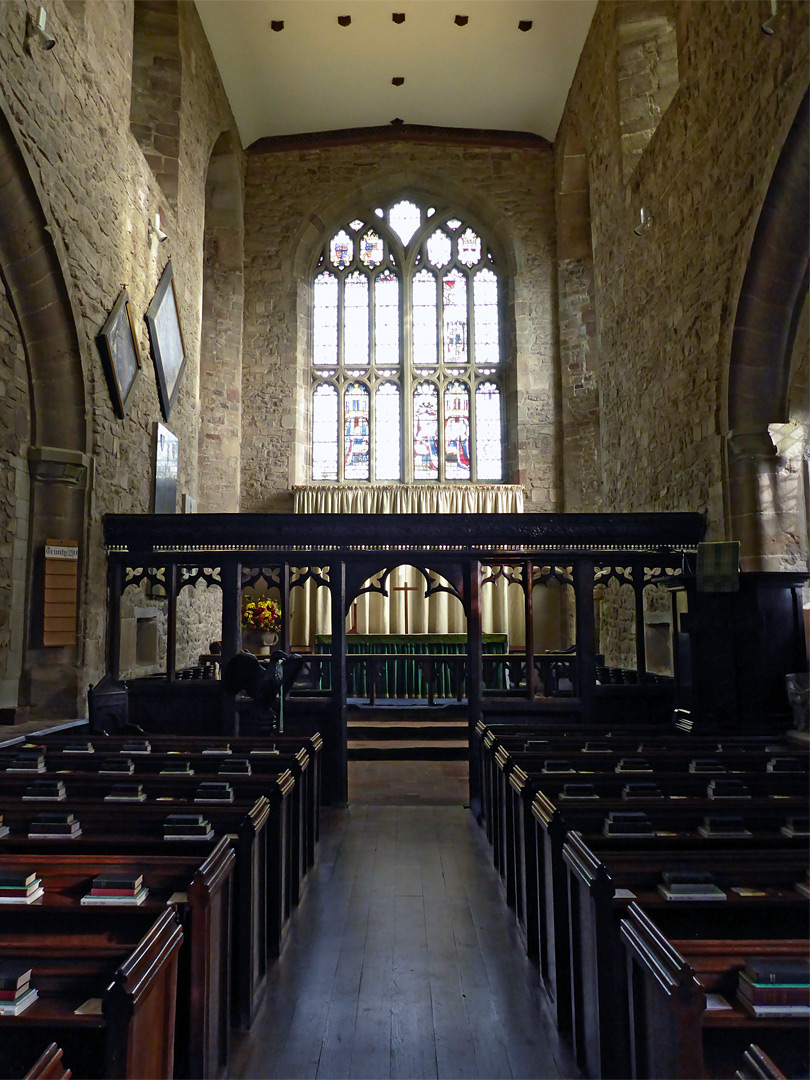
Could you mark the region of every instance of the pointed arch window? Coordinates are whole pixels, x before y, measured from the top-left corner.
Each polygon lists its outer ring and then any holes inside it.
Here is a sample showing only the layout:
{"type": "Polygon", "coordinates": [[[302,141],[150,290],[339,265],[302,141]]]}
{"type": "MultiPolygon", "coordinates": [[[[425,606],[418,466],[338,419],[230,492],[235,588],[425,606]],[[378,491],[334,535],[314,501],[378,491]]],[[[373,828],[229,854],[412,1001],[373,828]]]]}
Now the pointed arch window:
{"type": "Polygon", "coordinates": [[[503,480],[503,451],[501,317],[502,284],[494,254],[477,226],[447,211],[402,199],[343,222],[325,238],[312,279],[312,361],[311,365],[312,477],[313,481],[494,482],[503,480]]]}

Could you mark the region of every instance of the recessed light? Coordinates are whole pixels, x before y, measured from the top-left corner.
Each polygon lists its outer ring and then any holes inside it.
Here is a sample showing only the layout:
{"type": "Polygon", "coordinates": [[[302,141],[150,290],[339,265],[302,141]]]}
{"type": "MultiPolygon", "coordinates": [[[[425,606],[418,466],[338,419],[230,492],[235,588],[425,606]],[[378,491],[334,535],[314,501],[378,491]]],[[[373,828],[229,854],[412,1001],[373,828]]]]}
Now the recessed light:
{"type": "Polygon", "coordinates": [[[346,27],[350,25],[352,20],[351,16],[347,15],[339,16],[338,15],[337,20],[338,24],[342,27],[346,27]]]}
{"type": "Polygon", "coordinates": [[[398,77],[393,77],[391,81],[393,86],[400,86],[404,84],[405,79],[401,76],[396,76],[398,77]]]}
{"type": "Polygon", "coordinates": [[[285,25],[283,20],[271,20],[270,26],[272,31],[279,32],[283,30],[285,25]]]}
{"type": "Polygon", "coordinates": [[[467,15],[456,15],[454,21],[457,26],[464,26],[468,24],[469,18],[467,15]]]}
{"type": "Polygon", "coordinates": [[[518,24],[518,29],[522,32],[526,32],[532,29],[533,24],[532,20],[520,20],[518,24]]]}
{"type": "Polygon", "coordinates": [[[392,15],[392,21],[396,24],[402,24],[405,20],[406,16],[404,12],[393,12],[392,15]]]}

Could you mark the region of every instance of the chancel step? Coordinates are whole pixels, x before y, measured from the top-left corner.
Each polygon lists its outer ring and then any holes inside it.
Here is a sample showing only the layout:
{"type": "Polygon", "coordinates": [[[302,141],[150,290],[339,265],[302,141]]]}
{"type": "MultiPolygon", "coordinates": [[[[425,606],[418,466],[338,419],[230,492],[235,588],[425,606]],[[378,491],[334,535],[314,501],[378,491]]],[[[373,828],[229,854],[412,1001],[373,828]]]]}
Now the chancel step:
{"type": "MultiPolygon", "coordinates": [[[[427,716],[405,720],[405,710],[399,715],[393,715],[387,710],[381,719],[378,714],[360,714],[358,710],[350,710],[348,724],[348,756],[350,760],[463,760],[468,756],[467,720],[456,709],[452,715],[445,712],[434,720],[427,716]]],[[[413,708],[406,712],[413,717],[413,708]]]]}

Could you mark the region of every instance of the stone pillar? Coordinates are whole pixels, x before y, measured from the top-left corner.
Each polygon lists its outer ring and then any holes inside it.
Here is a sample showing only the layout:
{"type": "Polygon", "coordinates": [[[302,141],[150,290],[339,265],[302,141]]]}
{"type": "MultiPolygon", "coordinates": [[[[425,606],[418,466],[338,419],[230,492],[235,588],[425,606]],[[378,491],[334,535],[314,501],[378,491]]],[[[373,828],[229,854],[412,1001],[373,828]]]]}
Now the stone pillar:
{"type": "Polygon", "coordinates": [[[747,431],[742,429],[730,431],[726,438],[728,481],[728,538],[741,542],[741,569],[745,571],[780,569],[779,524],[773,497],[776,480],[776,450],[767,428],[747,431]]]}

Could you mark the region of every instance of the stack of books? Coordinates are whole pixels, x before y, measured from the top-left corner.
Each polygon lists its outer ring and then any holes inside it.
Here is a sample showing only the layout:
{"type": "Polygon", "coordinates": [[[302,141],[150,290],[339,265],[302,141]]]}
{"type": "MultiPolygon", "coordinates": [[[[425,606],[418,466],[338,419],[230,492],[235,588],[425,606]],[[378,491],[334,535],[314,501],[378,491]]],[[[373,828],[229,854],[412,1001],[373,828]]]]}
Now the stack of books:
{"type": "Polygon", "coordinates": [[[629,800],[638,798],[649,799],[662,799],[663,795],[656,783],[652,782],[647,782],[637,781],[626,783],[622,790],[622,800],[629,800]]]}
{"type": "Polygon", "coordinates": [[[6,869],[0,867],[0,904],[31,904],[41,897],[44,893],[40,878],[32,871],[6,869]]]}
{"type": "Polygon", "coordinates": [[[638,772],[653,772],[652,767],[646,759],[633,757],[621,758],[619,762],[615,767],[615,773],[638,772]]]}
{"type": "Polygon", "coordinates": [[[136,740],[128,740],[123,743],[119,753],[124,754],[130,753],[137,754],[149,754],[151,751],[151,745],[149,741],[145,739],[140,739],[136,740]]]}
{"type": "Polygon", "coordinates": [[[99,774],[122,774],[131,775],[134,771],[134,762],[129,758],[105,758],[99,764],[99,774]]]}
{"type": "Polygon", "coordinates": [[[789,816],[786,820],[786,824],[780,828],[780,832],[787,837],[806,837],[810,835],[810,815],[806,814],[794,815],[789,816]]]}
{"type": "Polygon", "coordinates": [[[142,802],[146,800],[146,796],[141,783],[130,783],[114,784],[109,794],[104,797],[104,801],[125,802],[142,802]]]}
{"type": "Polygon", "coordinates": [[[723,901],[727,899],[726,893],[715,884],[710,874],[696,871],[670,871],[662,873],[663,883],[658,885],[658,890],[668,901],[723,901]]]}
{"type": "Polygon", "coordinates": [[[42,773],[46,771],[46,767],[44,754],[38,749],[31,750],[22,750],[15,756],[7,767],[7,771],[16,772],[31,772],[42,773]]]}
{"type": "Polygon", "coordinates": [[[524,751],[528,752],[537,751],[539,748],[548,744],[548,740],[544,739],[533,739],[529,740],[526,740],[523,747],[524,751]]]}
{"type": "Polygon", "coordinates": [[[0,838],[8,835],[10,830],[9,831],[9,827],[3,824],[3,816],[4,815],[0,814],[0,838]]]}
{"type": "Polygon", "coordinates": [[[39,800],[62,801],[66,798],[66,793],[64,781],[56,779],[35,780],[25,791],[22,797],[23,800],[39,800]]]}
{"type": "Polygon", "coordinates": [[[725,814],[712,814],[706,816],[702,825],[698,826],[697,832],[704,837],[724,837],[728,838],[739,837],[747,837],[751,835],[750,831],[746,829],[743,818],[737,815],[725,814]]]}
{"type": "Polygon", "coordinates": [[[613,836],[619,836],[634,837],[655,835],[653,826],[645,813],[641,812],[626,812],[612,811],[605,820],[603,828],[603,834],[608,837],[613,836]]]}
{"type": "Polygon", "coordinates": [[[741,779],[719,779],[710,781],[707,787],[707,794],[708,798],[713,799],[732,798],[737,799],[747,799],[751,797],[748,789],[741,779]]]}
{"type": "Polygon", "coordinates": [[[13,959],[0,959],[0,1015],[19,1015],[39,997],[36,989],[30,985],[32,970],[31,966],[26,962],[13,959]]]}
{"type": "Polygon", "coordinates": [[[194,803],[203,803],[214,802],[219,803],[226,802],[231,803],[234,799],[234,794],[231,785],[226,782],[218,782],[210,781],[208,782],[202,782],[196,792],[194,798],[194,803]]]}
{"type": "Polygon", "coordinates": [[[81,905],[140,905],[148,894],[148,889],[144,888],[142,874],[126,870],[115,870],[111,869],[94,877],[90,893],[81,898],[81,905]]]}
{"type": "Polygon", "coordinates": [[[194,771],[191,766],[191,762],[184,760],[166,762],[164,767],[160,769],[160,774],[177,775],[193,775],[194,771]]]}
{"type": "Polygon", "coordinates": [[[174,814],[168,816],[163,825],[163,839],[184,840],[211,839],[215,835],[209,821],[200,814],[174,814]]]}
{"type": "Polygon", "coordinates": [[[588,741],[583,748],[583,752],[588,753],[608,753],[613,752],[609,742],[605,741],[588,741]]]}
{"type": "Polygon", "coordinates": [[[568,760],[562,760],[546,759],[542,769],[543,774],[566,773],[570,773],[576,771],[568,760]]]}
{"type": "Polygon", "coordinates": [[[62,749],[62,753],[67,754],[90,754],[94,753],[94,747],[91,741],[82,740],[65,744],[62,749]]]}
{"type": "Polygon", "coordinates": [[[755,1016],[773,1019],[810,1016],[810,962],[807,958],[771,957],[745,957],[745,965],[738,975],[737,999],[749,1013],[755,1016]]]}
{"type": "Polygon", "coordinates": [[[250,750],[250,756],[278,756],[279,752],[275,744],[273,744],[266,748],[255,748],[250,750]]]}
{"type": "Polygon", "coordinates": [[[568,783],[563,785],[563,789],[559,796],[562,799],[598,799],[599,797],[594,788],[593,784],[585,783],[568,783]]]}
{"type": "Polygon", "coordinates": [[[73,839],[79,837],[82,832],[80,823],[70,811],[61,813],[41,813],[29,826],[28,835],[29,839],[45,838],[50,839],[73,839]]]}
{"type": "Polygon", "coordinates": [[[225,774],[229,774],[252,775],[252,767],[248,759],[234,758],[222,762],[219,766],[218,773],[225,774]]]}
{"type": "Polygon", "coordinates": [[[205,755],[228,755],[232,753],[231,749],[229,744],[224,744],[222,745],[214,746],[206,748],[201,752],[205,755]]]}
{"type": "Polygon", "coordinates": [[[692,760],[689,766],[689,773],[722,773],[726,772],[725,766],[721,762],[716,759],[709,758],[697,759],[692,760]]]}

